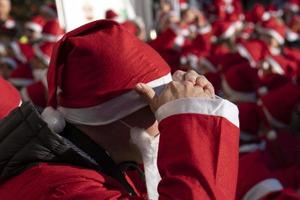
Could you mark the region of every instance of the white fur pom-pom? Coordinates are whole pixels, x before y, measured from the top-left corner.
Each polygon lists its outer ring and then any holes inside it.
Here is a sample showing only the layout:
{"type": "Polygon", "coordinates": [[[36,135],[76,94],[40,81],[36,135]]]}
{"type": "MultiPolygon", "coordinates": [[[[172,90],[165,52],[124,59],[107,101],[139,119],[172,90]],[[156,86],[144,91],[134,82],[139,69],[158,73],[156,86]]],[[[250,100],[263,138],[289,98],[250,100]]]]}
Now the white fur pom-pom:
{"type": "Polygon", "coordinates": [[[63,116],[59,111],[54,109],[51,107],[46,107],[43,112],[42,115],[43,120],[47,123],[49,128],[55,132],[58,133],[62,132],[66,124],[65,120],[63,116]]]}

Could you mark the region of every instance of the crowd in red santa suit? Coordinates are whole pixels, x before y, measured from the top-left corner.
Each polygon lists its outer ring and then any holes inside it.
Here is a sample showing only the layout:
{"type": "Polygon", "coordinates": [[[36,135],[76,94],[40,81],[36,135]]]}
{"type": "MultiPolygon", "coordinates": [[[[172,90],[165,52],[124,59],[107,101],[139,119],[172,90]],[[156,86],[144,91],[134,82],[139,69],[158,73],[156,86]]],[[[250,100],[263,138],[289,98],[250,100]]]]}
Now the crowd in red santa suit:
{"type": "Polygon", "coordinates": [[[187,1],[161,0],[156,17],[156,37],[146,40],[145,28],[140,19],[123,21],[114,10],[107,10],[105,17],[108,21],[97,21],[83,26],[65,34],[58,22],[55,4],[42,5],[39,15],[34,16],[20,28],[9,14],[11,3],[7,0],[0,0],[6,7],[6,16],[1,16],[0,54],[0,199],[199,199],[241,199],[245,200],[272,199],[300,199],[300,54],[297,46],[300,32],[300,1],[292,0],[286,1],[283,6],[255,4],[250,10],[244,10],[240,0],[215,0],[210,4],[203,3],[201,8],[191,6],[187,1]],[[154,90],[157,96],[152,98],[154,90]],[[22,39],[18,38],[21,30],[22,39]]]}
{"type": "Polygon", "coordinates": [[[299,176],[300,172],[299,165],[300,152],[299,147],[299,121],[300,93],[299,76],[300,72],[298,43],[299,37],[299,14],[300,2],[296,0],[286,1],[280,8],[273,5],[254,4],[250,10],[244,10],[240,1],[226,1],[220,0],[210,4],[204,4],[201,11],[194,7],[182,10],[180,15],[174,15],[172,1],[162,1],[161,7],[165,9],[164,16],[169,16],[157,21],[162,21],[157,38],[149,42],[151,46],[159,52],[172,68],[172,71],[192,69],[206,76],[213,84],[217,94],[230,100],[238,106],[241,132],[240,139],[240,151],[239,170],[236,199],[299,199],[300,180],[299,176]]]}

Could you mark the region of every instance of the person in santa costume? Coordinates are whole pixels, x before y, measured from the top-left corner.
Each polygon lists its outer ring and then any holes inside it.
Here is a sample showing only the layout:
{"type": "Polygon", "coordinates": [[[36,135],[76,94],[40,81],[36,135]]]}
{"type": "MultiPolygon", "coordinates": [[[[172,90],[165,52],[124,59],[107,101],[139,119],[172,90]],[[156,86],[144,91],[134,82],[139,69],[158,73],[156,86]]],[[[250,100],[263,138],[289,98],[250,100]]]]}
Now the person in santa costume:
{"type": "Polygon", "coordinates": [[[63,31],[56,20],[54,20],[46,23],[43,29],[42,34],[42,42],[37,44],[33,45],[33,51],[34,55],[32,57],[29,61],[30,68],[32,69],[32,74],[34,79],[34,83],[29,85],[21,89],[21,93],[23,101],[32,101],[37,107],[42,109],[46,107],[47,97],[47,80],[46,76],[54,44],[58,39],[62,37],[63,31]]]}
{"type": "Polygon", "coordinates": [[[55,45],[51,60],[48,76],[49,97],[48,104],[41,117],[48,123],[46,124],[29,103],[25,103],[1,123],[0,149],[5,148],[6,153],[0,156],[0,167],[1,175],[0,196],[4,199],[139,199],[191,199],[234,199],[237,177],[239,127],[237,107],[228,101],[215,96],[213,88],[206,78],[193,71],[186,72],[178,71],[171,77],[169,67],[154,50],[129,33],[121,26],[114,21],[99,20],[85,25],[68,33],[55,45]],[[143,163],[144,167],[147,195],[139,190],[142,186],[129,177],[125,171],[137,169],[136,163],[143,163]]]}

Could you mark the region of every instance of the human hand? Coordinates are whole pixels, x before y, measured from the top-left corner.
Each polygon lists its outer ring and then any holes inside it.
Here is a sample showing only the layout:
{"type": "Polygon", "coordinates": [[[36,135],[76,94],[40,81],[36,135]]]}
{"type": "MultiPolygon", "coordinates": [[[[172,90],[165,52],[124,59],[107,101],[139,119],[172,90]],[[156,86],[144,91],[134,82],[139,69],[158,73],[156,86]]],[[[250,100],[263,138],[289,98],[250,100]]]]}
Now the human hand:
{"type": "Polygon", "coordinates": [[[214,98],[215,94],[214,93],[214,89],[211,83],[203,76],[196,73],[196,72],[192,70],[187,72],[180,71],[176,71],[173,76],[173,81],[168,84],[160,95],[156,95],[155,91],[151,87],[147,85],[142,83],[138,83],[135,88],[138,93],[147,100],[153,112],[154,112],[161,106],[171,101],[182,98],[198,98],[207,99],[214,98]]]}

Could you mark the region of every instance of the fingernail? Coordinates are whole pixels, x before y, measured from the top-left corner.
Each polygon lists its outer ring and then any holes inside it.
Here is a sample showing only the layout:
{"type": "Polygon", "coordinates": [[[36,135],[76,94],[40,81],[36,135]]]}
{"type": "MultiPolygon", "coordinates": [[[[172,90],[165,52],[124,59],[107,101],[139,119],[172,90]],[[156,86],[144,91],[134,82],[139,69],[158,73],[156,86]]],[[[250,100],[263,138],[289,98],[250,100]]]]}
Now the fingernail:
{"type": "Polygon", "coordinates": [[[143,87],[142,83],[138,83],[136,86],[137,89],[139,90],[143,89],[143,87]]]}

